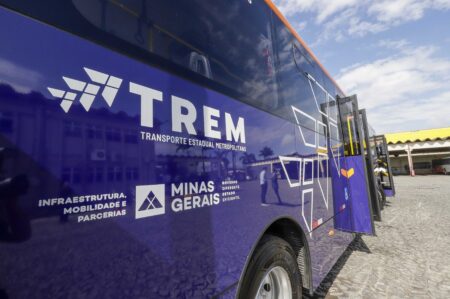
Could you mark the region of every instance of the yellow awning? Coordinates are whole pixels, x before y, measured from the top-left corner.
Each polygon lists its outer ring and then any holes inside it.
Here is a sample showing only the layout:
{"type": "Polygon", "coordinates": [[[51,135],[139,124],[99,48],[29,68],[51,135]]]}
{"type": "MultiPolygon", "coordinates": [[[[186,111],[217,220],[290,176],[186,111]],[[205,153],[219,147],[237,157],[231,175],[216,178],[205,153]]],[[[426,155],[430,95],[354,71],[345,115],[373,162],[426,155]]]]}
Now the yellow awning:
{"type": "Polygon", "coordinates": [[[406,143],[413,142],[418,142],[439,140],[443,140],[450,139],[450,127],[445,128],[440,128],[434,129],[422,130],[407,132],[391,133],[385,134],[386,140],[388,144],[406,143]]]}

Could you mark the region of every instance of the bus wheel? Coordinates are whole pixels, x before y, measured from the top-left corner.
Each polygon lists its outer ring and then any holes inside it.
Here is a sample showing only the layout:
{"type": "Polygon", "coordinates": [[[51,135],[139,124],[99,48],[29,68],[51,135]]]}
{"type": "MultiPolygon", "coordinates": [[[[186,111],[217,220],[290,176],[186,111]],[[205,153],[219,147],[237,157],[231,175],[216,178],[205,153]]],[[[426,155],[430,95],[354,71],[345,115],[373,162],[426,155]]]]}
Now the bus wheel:
{"type": "Polygon", "coordinates": [[[384,208],[382,196],[382,192],[381,194],[380,190],[377,190],[377,197],[379,204],[380,210],[383,210],[384,208]]]}
{"type": "Polygon", "coordinates": [[[378,187],[377,193],[378,191],[378,197],[380,201],[380,209],[383,210],[386,203],[386,196],[384,192],[384,190],[380,184],[378,187]]]}
{"type": "Polygon", "coordinates": [[[298,267],[295,254],[291,246],[284,240],[278,237],[267,235],[266,234],[251,259],[242,283],[242,288],[240,292],[240,298],[279,298],[281,299],[302,298],[302,280],[298,267]]]}

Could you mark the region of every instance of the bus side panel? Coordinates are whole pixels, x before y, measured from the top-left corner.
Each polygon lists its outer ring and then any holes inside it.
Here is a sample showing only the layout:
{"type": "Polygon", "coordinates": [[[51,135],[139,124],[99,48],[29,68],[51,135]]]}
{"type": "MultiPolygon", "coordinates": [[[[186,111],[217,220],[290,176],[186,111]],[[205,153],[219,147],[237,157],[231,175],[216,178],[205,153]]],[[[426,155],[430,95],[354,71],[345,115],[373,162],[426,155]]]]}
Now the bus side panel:
{"type": "Polygon", "coordinates": [[[353,241],[353,235],[349,233],[337,230],[332,220],[325,223],[314,231],[313,236],[309,241],[310,251],[315,253],[311,254],[312,272],[312,277],[314,289],[318,287],[347,247],[353,241]]]}
{"type": "MultiPolygon", "coordinates": [[[[304,230],[308,231],[303,219],[299,188],[291,188],[286,177],[281,175],[280,156],[288,156],[297,151],[295,125],[175,76],[132,60],[63,32],[0,8],[0,39],[7,42],[0,47],[0,97],[1,127],[0,142],[2,161],[1,175],[15,183],[0,191],[0,286],[12,297],[26,298],[59,297],[208,297],[228,289],[231,296],[243,271],[251,250],[264,230],[272,221],[281,217],[296,219],[304,230]],[[194,111],[198,114],[193,126],[181,124],[181,133],[174,122],[194,111]],[[240,118],[244,119],[245,142],[236,131],[240,118]],[[217,138],[203,137],[208,128],[218,133],[217,138]]],[[[332,253],[332,244],[312,248],[315,262],[318,268],[323,262],[335,260],[341,252],[332,253]]],[[[305,210],[311,210],[311,200],[305,203],[305,210]]],[[[317,240],[328,237],[316,235],[317,240]]]]}
{"type": "Polygon", "coordinates": [[[344,157],[340,157],[338,165],[332,163],[333,194],[334,204],[334,210],[335,216],[334,218],[335,228],[342,231],[352,231],[351,208],[350,201],[349,182],[347,177],[343,175],[341,170],[345,170],[344,174],[347,169],[344,157]],[[339,165],[340,169],[337,168],[339,165]]]}
{"type": "Polygon", "coordinates": [[[348,166],[347,175],[349,180],[350,190],[351,213],[352,227],[352,231],[363,233],[372,234],[374,229],[372,220],[371,209],[369,205],[369,199],[368,188],[365,177],[365,164],[364,157],[360,156],[352,156],[348,157],[345,157],[347,168],[348,166]],[[352,170],[353,174],[348,173],[352,170]]]}

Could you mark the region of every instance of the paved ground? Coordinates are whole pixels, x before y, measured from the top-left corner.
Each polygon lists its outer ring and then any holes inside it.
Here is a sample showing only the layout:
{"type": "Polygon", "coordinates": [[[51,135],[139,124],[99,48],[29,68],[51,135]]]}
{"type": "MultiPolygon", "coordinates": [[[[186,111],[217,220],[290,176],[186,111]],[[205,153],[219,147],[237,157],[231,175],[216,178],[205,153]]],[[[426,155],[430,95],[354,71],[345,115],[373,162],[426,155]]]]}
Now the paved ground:
{"type": "Polygon", "coordinates": [[[450,298],[450,176],[424,176],[410,177],[396,176],[395,180],[397,195],[383,211],[383,221],[376,224],[377,237],[364,236],[352,244],[351,249],[344,254],[317,295],[328,293],[325,298],[450,298]]]}

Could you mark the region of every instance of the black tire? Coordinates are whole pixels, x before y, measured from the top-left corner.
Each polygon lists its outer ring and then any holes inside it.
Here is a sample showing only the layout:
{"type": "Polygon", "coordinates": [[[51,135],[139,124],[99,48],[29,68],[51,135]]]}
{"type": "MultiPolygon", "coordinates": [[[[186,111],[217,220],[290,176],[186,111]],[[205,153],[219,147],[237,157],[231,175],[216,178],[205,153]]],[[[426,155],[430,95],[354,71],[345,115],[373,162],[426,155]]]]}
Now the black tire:
{"type": "Polygon", "coordinates": [[[386,203],[386,196],[383,188],[380,184],[378,187],[377,194],[378,192],[378,198],[380,202],[380,210],[383,210],[386,203]]]}
{"type": "Polygon", "coordinates": [[[255,251],[250,261],[245,273],[239,294],[239,298],[244,299],[250,299],[255,298],[261,283],[268,272],[273,268],[277,266],[280,266],[288,273],[292,290],[292,299],[302,298],[302,280],[296,259],[296,256],[291,246],[284,240],[278,237],[270,235],[265,235],[255,251]]]}
{"type": "Polygon", "coordinates": [[[383,204],[382,195],[379,189],[377,191],[377,199],[379,204],[380,210],[383,210],[384,208],[383,204]]]}

